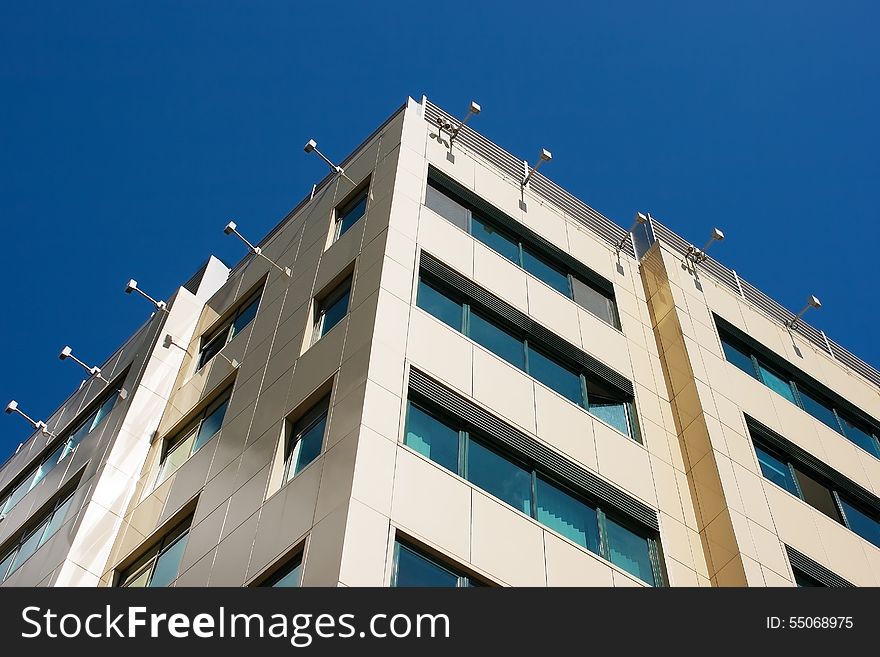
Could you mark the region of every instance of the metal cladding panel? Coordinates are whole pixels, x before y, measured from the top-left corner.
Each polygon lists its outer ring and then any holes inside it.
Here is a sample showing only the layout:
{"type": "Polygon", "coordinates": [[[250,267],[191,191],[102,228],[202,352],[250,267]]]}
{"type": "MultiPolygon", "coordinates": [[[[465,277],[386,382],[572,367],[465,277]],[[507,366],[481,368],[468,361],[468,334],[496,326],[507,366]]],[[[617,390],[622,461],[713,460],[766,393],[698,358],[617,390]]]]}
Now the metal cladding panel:
{"type": "Polygon", "coordinates": [[[789,560],[793,568],[796,568],[828,587],[847,588],[855,587],[848,581],[797,550],[791,546],[785,545],[789,560]]]}
{"type": "Polygon", "coordinates": [[[659,523],[656,511],[628,494],[569,460],[480,407],[470,400],[455,392],[416,369],[410,368],[409,389],[454,417],[503,444],[516,453],[532,461],[543,469],[590,496],[636,520],[655,531],[659,531],[659,523]]]}
{"type": "Polygon", "coordinates": [[[420,268],[474,302],[477,306],[489,311],[507,323],[519,329],[538,345],[557,353],[608,383],[630,397],[634,395],[632,382],[603,363],[576,347],[553,332],[467,278],[455,271],[427,252],[421,251],[420,268]]]}

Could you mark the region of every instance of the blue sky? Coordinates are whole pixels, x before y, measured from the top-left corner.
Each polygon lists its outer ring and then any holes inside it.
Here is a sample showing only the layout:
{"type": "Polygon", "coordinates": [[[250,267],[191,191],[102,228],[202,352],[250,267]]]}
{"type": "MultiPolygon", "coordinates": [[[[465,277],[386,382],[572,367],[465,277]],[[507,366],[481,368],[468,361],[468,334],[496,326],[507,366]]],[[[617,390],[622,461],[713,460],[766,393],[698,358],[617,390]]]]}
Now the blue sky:
{"type": "MultiPolygon", "coordinates": [[[[156,296],[166,297],[212,253],[231,264],[244,255],[240,244],[222,234],[222,226],[233,218],[245,234],[259,240],[326,172],[319,160],[301,151],[310,136],[333,158],[342,158],[409,96],[428,98],[459,114],[473,98],[484,107],[472,126],[515,154],[532,160],[543,146],[555,156],[542,172],[625,227],[636,210],[648,210],[685,237],[702,245],[714,224],[728,235],[712,254],[788,307],[797,311],[812,292],[825,304],[807,319],[864,359],[878,366],[876,268],[868,246],[875,231],[880,140],[880,46],[876,37],[880,6],[872,2],[741,2],[733,3],[681,2],[551,3],[523,3],[207,2],[3,3],[0,7],[0,213],[4,302],[0,308],[0,401],[15,398],[36,417],[47,417],[82,380],[81,370],[56,358],[65,343],[88,362],[100,362],[148,317],[149,305],[121,291],[130,276],[156,296]]],[[[25,423],[10,418],[0,421],[0,459],[30,434],[25,423]]]]}

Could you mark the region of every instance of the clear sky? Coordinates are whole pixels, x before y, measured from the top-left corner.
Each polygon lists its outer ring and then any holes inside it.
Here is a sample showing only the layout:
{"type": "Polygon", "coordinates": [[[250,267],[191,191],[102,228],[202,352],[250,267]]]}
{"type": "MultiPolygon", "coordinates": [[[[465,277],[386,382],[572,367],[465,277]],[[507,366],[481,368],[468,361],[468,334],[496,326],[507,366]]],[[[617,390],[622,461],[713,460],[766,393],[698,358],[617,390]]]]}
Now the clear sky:
{"type": "MultiPolygon", "coordinates": [[[[122,292],[130,276],[155,296],[166,297],[212,253],[232,265],[244,254],[241,245],[221,232],[229,218],[252,240],[260,239],[327,171],[301,148],[312,137],[331,158],[342,158],[410,95],[463,114],[472,98],[484,107],[472,126],[518,156],[533,160],[542,146],[555,156],[542,172],[626,228],[636,210],[647,211],[699,246],[716,224],[728,235],[712,254],[795,312],[813,292],[825,306],[807,319],[865,360],[880,366],[875,256],[870,247],[876,224],[880,142],[880,3],[867,1],[609,2],[201,2],[78,2],[0,3],[0,199],[2,302],[0,306],[0,403],[14,397],[35,417],[47,417],[82,380],[82,371],[56,357],[66,343],[87,362],[101,362],[149,316],[149,305],[122,292]]],[[[24,421],[0,418],[0,460],[30,433],[24,421]]]]}

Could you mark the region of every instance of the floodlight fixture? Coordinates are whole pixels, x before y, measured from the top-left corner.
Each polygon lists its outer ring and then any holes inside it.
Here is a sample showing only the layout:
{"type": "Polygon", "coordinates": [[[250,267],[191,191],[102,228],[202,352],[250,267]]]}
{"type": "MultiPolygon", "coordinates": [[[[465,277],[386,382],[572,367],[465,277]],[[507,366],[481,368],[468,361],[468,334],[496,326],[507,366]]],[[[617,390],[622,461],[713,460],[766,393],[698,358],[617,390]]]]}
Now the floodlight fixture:
{"type": "Polygon", "coordinates": [[[535,173],[542,163],[552,160],[552,154],[549,150],[542,148],[537,163],[530,169],[527,161],[524,161],[524,167],[526,171],[525,175],[521,183],[521,187],[527,187],[532,176],[535,173]]]}
{"type": "Polygon", "coordinates": [[[450,134],[450,144],[458,135],[463,126],[469,121],[472,116],[478,115],[481,111],[481,106],[474,101],[471,101],[467,114],[454,128],[451,123],[447,122],[445,128],[450,134]]]}
{"type": "Polygon", "coordinates": [[[159,310],[168,312],[166,302],[162,300],[157,300],[138,287],[138,282],[134,279],[130,279],[125,288],[125,293],[130,294],[134,291],[149,301],[159,310]]]}
{"type": "Polygon", "coordinates": [[[796,327],[800,320],[807,311],[812,308],[819,309],[822,305],[819,299],[814,295],[812,295],[808,298],[807,303],[804,307],[791,321],[786,323],[789,329],[793,329],[796,327]]]}
{"type": "Polygon", "coordinates": [[[237,229],[237,224],[233,221],[229,221],[223,230],[226,235],[234,234],[237,237],[247,246],[249,250],[257,256],[263,258],[271,264],[275,268],[282,272],[285,276],[291,277],[291,269],[288,267],[282,267],[269,258],[263,253],[261,248],[253,244],[242,235],[237,229]]]}
{"type": "Polygon", "coordinates": [[[102,376],[100,367],[94,366],[89,366],[73,354],[71,346],[65,346],[61,351],[58,358],[63,361],[64,360],[70,359],[79,365],[88,372],[90,376],[94,376],[108,384],[110,382],[102,376]]]}
{"type": "Polygon", "coordinates": [[[715,227],[712,231],[710,238],[706,244],[702,249],[698,249],[693,245],[689,245],[685,255],[690,260],[695,264],[703,262],[708,258],[706,253],[713,243],[722,241],[726,238],[724,234],[719,228],[715,227]]]}
{"type": "Polygon", "coordinates": [[[53,433],[49,432],[46,423],[42,421],[33,419],[29,416],[19,409],[18,403],[16,400],[12,400],[6,405],[5,412],[8,414],[17,414],[23,418],[36,430],[49,437],[56,437],[53,433]]]}
{"type": "Polygon", "coordinates": [[[318,149],[316,141],[310,138],[304,147],[304,152],[309,153],[314,152],[336,173],[348,180],[354,185],[355,183],[345,173],[343,167],[335,164],[318,149]]]}

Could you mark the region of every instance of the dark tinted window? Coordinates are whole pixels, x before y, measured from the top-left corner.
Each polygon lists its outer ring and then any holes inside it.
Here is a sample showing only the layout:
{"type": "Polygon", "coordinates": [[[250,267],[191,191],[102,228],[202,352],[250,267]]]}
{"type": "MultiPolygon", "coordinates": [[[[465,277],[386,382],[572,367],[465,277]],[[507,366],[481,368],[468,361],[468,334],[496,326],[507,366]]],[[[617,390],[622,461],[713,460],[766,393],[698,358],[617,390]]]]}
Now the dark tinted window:
{"type": "Polygon", "coordinates": [[[462,304],[454,300],[425,281],[420,279],[418,288],[417,303],[419,307],[458,331],[462,331],[463,309],[462,304]]]}
{"type": "Polygon", "coordinates": [[[476,342],[518,368],[525,370],[525,362],[524,345],[522,340],[476,312],[472,312],[470,316],[470,325],[469,336],[476,342]]]}
{"type": "Polygon", "coordinates": [[[408,411],[405,435],[405,444],[442,466],[453,472],[459,472],[459,431],[411,402],[408,411]]]}
{"type": "Polygon", "coordinates": [[[355,198],[348,202],[337,211],[337,238],[343,234],[361,218],[365,214],[368,196],[368,189],[364,188],[355,198]]]}
{"type": "Polygon", "coordinates": [[[471,440],[468,444],[467,467],[467,479],[479,487],[525,513],[531,516],[531,476],[530,472],[514,462],[478,442],[471,440]]]}

